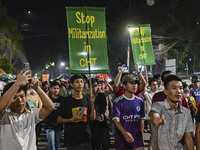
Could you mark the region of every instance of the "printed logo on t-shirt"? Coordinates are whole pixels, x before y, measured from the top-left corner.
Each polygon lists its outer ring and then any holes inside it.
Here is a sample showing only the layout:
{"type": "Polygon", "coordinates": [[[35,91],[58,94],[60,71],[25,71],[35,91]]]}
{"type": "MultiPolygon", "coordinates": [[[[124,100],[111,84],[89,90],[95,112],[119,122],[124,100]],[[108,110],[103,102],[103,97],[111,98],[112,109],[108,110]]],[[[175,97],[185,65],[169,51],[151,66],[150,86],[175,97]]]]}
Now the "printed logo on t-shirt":
{"type": "Polygon", "coordinates": [[[72,116],[77,115],[78,112],[79,114],[80,110],[83,110],[83,114],[84,114],[82,119],[75,121],[76,122],[87,122],[87,108],[85,107],[75,107],[77,108],[72,108],[72,116]]]}
{"type": "Polygon", "coordinates": [[[138,121],[140,119],[140,115],[126,115],[128,116],[123,116],[123,120],[125,120],[127,122],[134,121],[138,121]]]}
{"type": "Polygon", "coordinates": [[[33,101],[29,99],[27,102],[30,108],[35,108],[37,105],[37,101],[35,100],[33,101]]]}
{"type": "Polygon", "coordinates": [[[137,106],[136,109],[139,113],[140,111],[140,106],[137,106]]]}
{"type": "Polygon", "coordinates": [[[54,105],[54,109],[58,109],[60,107],[60,103],[55,102],[53,103],[54,105]]]}

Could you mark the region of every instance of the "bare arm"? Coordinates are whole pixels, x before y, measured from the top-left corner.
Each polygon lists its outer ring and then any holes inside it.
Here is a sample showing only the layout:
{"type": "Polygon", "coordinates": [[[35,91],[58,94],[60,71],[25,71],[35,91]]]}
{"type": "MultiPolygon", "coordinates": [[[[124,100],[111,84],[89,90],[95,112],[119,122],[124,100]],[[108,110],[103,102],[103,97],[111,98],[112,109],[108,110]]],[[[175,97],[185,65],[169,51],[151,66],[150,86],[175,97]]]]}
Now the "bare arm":
{"type": "Polygon", "coordinates": [[[122,67],[118,69],[118,73],[114,81],[113,91],[116,92],[117,92],[121,78],[123,71],[123,67],[126,65],[122,65],[122,67]]]}
{"type": "Polygon", "coordinates": [[[108,96],[109,94],[113,92],[113,88],[106,79],[105,81],[108,87],[109,88],[105,90],[105,95],[108,96]]]}
{"type": "Polygon", "coordinates": [[[188,133],[185,133],[185,143],[187,150],[194,150],[194,145],[192,137],[192,134],[190,132],[186,132],[188,133]]]}
{"type": "Polygon", "coordinates": [[[141,123],[141,129],[143,141],[144,144],[144,120],[142,118],[141,123]]]}
{"type": "Polygon", "coordinates": [[[197,150],[200,150],[200,124],[199,122],[196,126],[196,132],[195,136],[196,146],[197,150]]]}
{"type": "Polygon", "coordinates": [[[139,78],[141,82],[140,81],[140,85],[139,88],[140,86],[140,91],[144,90],[145,87],[147,83],[143,76],[138,67],[138,63],[135,63],[135,68],[138,74],[139,78]]]}
{"type": "Polygon", "coordinates": [[[22,71],[17,75],[17,79],[16,81],[11,87],[0,99],[0,119],[2,119],[3,115],[4,117],[5,111],[8,107],[13,99],[14,95],[16,94],[20,87],[25,85],[27,84],[29,79],[31,79],[31,71],[29,70],[23,73],[23,71],[22,71]],[[28,73],[30,74],[27,74],[28,73]]]}
{"type": "Polygon", "coordinates": [[[46,95],[39,85],[39,83],[38,79],[32,78],[30,85],[38,94],[43,104],[43,106],[39,113],[39,118],[43,119],[47,117],[54,109],[54,105],[50,98],[46,95]]]}
{"type": "Polygon", "coordinates": [[[121,132],[125,139],[128,143],[133,143],[134,142],[134,138],[132,137],[131,133],[127,132],[123,127],[120,122],[119,119],[114,119],[114,122],[119,131],[121,132]]]}
{"type": "Polygon", "coordinates": [[[38,104],[38,108],[42,108],[42,104],[43,106],[41,99],[39,97],[38,104]]]}

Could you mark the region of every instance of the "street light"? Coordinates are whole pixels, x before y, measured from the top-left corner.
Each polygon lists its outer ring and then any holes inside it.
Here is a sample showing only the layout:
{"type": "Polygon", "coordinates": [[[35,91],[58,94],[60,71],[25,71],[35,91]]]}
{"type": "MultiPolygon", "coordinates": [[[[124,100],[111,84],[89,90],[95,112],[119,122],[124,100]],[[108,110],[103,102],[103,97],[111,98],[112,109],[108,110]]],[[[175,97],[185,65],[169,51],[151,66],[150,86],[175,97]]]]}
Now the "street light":
{"type": "Polygon", "coordinates": [[[65,64],[66,63],[62,62],[60,64],[60,75],[61,73],[61,68],[65,66],[65,64]]]}
{"type": "Polygon", "coordinates": [[[65,64],[66,63],[62,62],[59,64],[63,67],[65,64]]]}

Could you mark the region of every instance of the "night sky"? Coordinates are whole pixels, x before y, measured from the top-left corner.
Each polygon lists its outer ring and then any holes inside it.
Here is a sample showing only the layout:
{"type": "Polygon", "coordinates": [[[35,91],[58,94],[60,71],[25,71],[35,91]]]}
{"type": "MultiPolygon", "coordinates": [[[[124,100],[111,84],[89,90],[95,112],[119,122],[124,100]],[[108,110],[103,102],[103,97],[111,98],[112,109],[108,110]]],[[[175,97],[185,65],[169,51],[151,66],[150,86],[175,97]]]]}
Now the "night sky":
{"type": "MultiPolygon", "coordinates": [[[[163,18],[167,15],[168,11],[168,4],[174,0],[155,0],[155,4],[151,7],[146,4],[146,0],[56,0],[3,0],[3,4],[7,9],[9,15],[15,18],[19,21],[19,25],[22,32],[24,36],[23,47],[27,58],[30,63],[32,70],[36,72],[44,68],[46,63],[51,62],[55,62],[57,66],[61,61],[66,62],[68,67],[68,52],[67,31],[66,14],[65,7],[73,6],[106,7],[107,37],[108,35],[108,48],[109,64],[110,68],[117,71],[116,66],[117,68],[118,63],[126,63],[126,58],[127,52],[126,52],[129,35],[127,33],[127,26],[131,24],[151,24],[152,29],[152,33],[156,33],[156,27],[151,21],[156,19],[163,18]],[[25,13],[30,10],[31,14],[25,13]],[[122,16],[125,21],[121,21],[122,16]],[[161,1],[163,3],[157,3],[161,1]]],[[[132,54],[131,55],[131,59],[133,59],[132,54]]]]}

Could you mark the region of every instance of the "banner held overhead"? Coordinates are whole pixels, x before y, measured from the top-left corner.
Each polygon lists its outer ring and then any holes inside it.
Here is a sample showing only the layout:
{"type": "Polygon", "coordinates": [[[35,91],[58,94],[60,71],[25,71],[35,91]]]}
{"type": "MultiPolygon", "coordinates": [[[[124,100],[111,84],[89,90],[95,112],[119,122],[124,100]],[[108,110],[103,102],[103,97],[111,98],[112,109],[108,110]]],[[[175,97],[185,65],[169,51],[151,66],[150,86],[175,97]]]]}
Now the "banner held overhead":
{"type": "Polygon", "coordinates": [[[91,74],[108,73],[109,68],[108,68],[107,45],[106,27],[105,16],[105,8],[87,7],[66,7],[67,20],[68,36],[69,51],[70,67],[70,73],[73,74],[91,74]]]}
{"type": "Polygon", "coordinates": [[[145,25],[130,26],[128,27],[130,35],[132,50],[133,54],[134,62],[144,66],[147,65],[154,65],[155,63],[154,51],[153,50],[151,34],[151,29],[149,24],[143,24],[145,25]]]}

